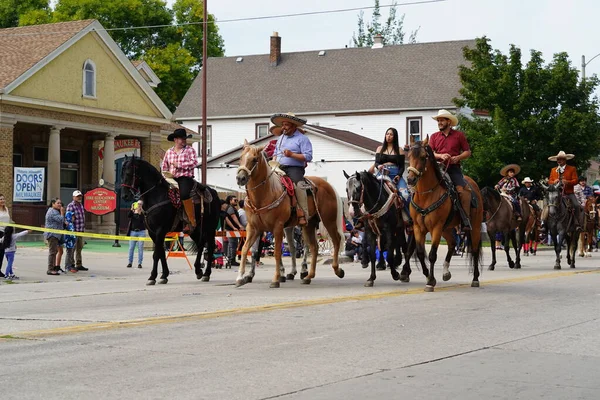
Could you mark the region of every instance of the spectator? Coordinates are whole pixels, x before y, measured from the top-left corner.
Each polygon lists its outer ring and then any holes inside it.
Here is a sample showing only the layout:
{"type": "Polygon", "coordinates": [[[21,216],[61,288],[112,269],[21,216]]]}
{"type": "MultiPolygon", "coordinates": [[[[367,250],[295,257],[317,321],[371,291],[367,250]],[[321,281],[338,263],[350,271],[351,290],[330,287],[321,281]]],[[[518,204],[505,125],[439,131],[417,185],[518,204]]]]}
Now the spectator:
{"type": "MultiPolygon", "coordinates": [[[[227,205],[225,223],[225,230],[229,232],[238,232],[245,229],[241,224],[239,215],[236,209],[237,201],[237,197],[232,195],[231,195],[226,198],[227,205]]],[[[239,237],[229,237],[227,251],[228,267],[241,265],[235,259],[239,241],[239,237]]]]}
{"type": "MultiPolygon", "coordinates": [[[[128,213],[128,218],[130,219],[128,232],[128,236],[144,238],[146,235],[146,230],[143,212],[143,200],[138,201],[133,203],[129,212],[128,213]]],[[[129,240],[129,246],[128,261],[127,268],[132,268],[133,261],[136,244],[138,248],[138,268],[142,269],[143,257],[143,240],[129,240]]]]}
{"type": "MultiPolygon", "coordinates": [[[[66,249],[66,254],[65,269],[69,272],[73,273],[77,273],[78,271],[75,266],[74,255],[77,239],[76,235],[64,235],[64,245],[66,249]]],[[[65,220],[66,230],[74,232],[75,228],[74,229],[73,217],[74,213],[71,211],[67,211],[65,214],[65,220]]]]}
{"type": "MultiPolygon", "coordinates": [[[[45,232],[44,237],[48,242],[49,251],[48,260],[47,275],[60,275],[60,268],[63,251],[63,235],[58,233],[45,232]]],[[[60,199],[58,198],[51,199],[51,204],[47,211],[45,218],[45,228],[51,229],[62,230],[65,226],[65,222],[64,218],[65,210],[60,199]]]]}
{"type": "MultiPolygon", "coordinates": [[[[6,203],[4,195],[0,193],[0,222],[7,223],[11,222],[8,208],[6,207],[6,203]]],[[[0,246],[0,278],[3,278],[5,275],[1,270],[4,257],[4,250],[3,246],[0,246]]],[[[4,236],[5,226],[1,225],[0,228],[0,240],[4,236]]]]}
{"type": "Polygon", "coordinates": [[[355,262],[362,257],[362,239],[358,230],[352,230],[349,238],[347,239],[345,247],[345,255],[351,258],[354,258],[355,262]]]}
{"type": "MultiPolygon", "coordinates": [[[[68,204],[66,211],[68,212],[72,212],[72,221],[75,232],[84,232],[85,226],[85,212],[82,203],[82,199],[83,197],[81,191],[75,190],[72,195],[74,200],[68,204]]],[[[82,263],[82,250],[84,243],[84,238],[81,236],[77,236],[75,244],[75,265],[71,264],[66,267],[70,269],[74,266],[77,271],[88,271],[88,268],[84,267],[82,263]]]]}
{"type": "Polygon", "coordinates": [[[14,233],[14,229],[11,225],[5,228],[4,235],[2,241],[1,247],[4,248],[5,254],[7,260],[7,264],[5,278],[7,280],[16,280],[20,278],[15,275],[12,268],[16,251],[16,241],[21,237],[29,233],[31,231],[27,230],[18,233],[14,233]]]}

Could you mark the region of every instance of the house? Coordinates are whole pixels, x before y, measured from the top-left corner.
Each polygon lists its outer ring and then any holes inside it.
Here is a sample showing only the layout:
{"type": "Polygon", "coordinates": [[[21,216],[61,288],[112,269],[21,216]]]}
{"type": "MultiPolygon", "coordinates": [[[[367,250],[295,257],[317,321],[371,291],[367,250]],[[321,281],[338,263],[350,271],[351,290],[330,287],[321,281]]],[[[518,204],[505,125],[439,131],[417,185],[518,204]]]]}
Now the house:
{"type": "MultiPolygon", "coordinates": [[[[0,191],[6,198],[13,220],[23,224],[42,226],[48,200],[57,196],[68,204],[75,189],[86,190],[98,186],[101,177],[108,188],[115,187],[119,175],[115,167],[115,152],[119,153],[126,147],[138,153],[155,165],[159,165],[166,143],[166,135],[172,131],[171,113],[151,87],[158,79],[145,63],[132,64],[97,20],[85,20],[52,24],[0,29],[0,164],[0,191]],[[39,201],[13,201],[13,167],[43,167],[45,171],[44,197],[39,201]]],[[[89,215],[87,229],[115,232],[114,213],[102,217],[89,215]]]]}
{"type": "MultiPolygon", "coordinates": [[[[380,143],[388,126],[399,130],[401,145],[410,142],[409,135],[419,141],[425,134],[437,131],[437,125],[431,118],[441,108],[456,110],[452,99],[458,96],[461,85],[458,75],[458,67],[465,63],[462,48],[476,44],[474,40],[384,46],[379,42],[371,48],[352,48],[286,53],[281,52],[281,38],[276,32],[270,37],[270,54],[214,58],[207,60],[207,135],[209,159],[238,146],[244,141],[262,138],[268,134],[269,116],[277,112],[292,112],[307,119],[310,124],[354,133],[380,143]]],[[[175,113],[176,121],[191,129],[200,131],[202,103],[202,80],[200,75],[193,83],[175,113]]],[[[325,160],[336,155],[324,155],[325,160]]]]}

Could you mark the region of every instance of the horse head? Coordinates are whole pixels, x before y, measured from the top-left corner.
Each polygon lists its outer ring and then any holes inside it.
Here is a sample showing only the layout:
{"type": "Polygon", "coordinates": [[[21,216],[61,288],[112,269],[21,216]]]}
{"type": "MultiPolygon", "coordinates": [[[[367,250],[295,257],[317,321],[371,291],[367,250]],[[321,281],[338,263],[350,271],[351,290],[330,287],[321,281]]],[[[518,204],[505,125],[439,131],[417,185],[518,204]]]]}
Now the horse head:
{"type": "Polygon", "coordinates": [[[362,208],[364,199],[364,187],[361,181],[360,173],[356,172],[352,175],[348,175],[344,170],[343,173],[347,180],[346,185],[346,190],[349,208],[349,216],[352,218],[357,217],[361,217],[363,212],[362,208]]]}
{"type": "Polygon", "coordinates": [[[548,206],[549,215],[555,215],[557,212],[557,208],[560,208],[561,203],[562,199],[562,192],[563,186],[561,182],[558,182],[554,184],[548,184],[546,187],[545,200],[548,206]]]}
{"type": "Polygon", "coordinates": [[[122,190],[122,198],[126,201],[133,201],[140,191],[139,184],[139,177],[137,174],[137,160],[135,156],[129,157],[125,154],[125,160],[122,165],[121,176],[121,187],[128,190],[122,190]]]}
{"type": "Polygon", "coordinates": [[[265,155],[263,151],[264,147],[250,146],[245,139],[240,159],[240,164],[237,170],[236,179],[238,186],[246,186],[251,178],[260,179],[258,175],[266,170],[266,164],[267,166],[265,155]]]}
{"type": "Polygon", "coordinates": [[[483,201],[483,207],[485,211],[491,211],[493,207],[492,202],[492,198],[495,202],[496,200],[496,205],[497,207],[497,203],[501,200],[500,194],[494,189],[486,186],[481,190],[481,194],[483,201]]]}
{"type": "Polygon", "coordinates": [[[439,182],[442,178],[437,167],[436,162],[432,148],[428,144],[428,137],[422,141],[418,141],[410,148],[408,156],[409,162],[407,182],[409,186],[416,186],[419,180],[429,171],[434,171],[439,182]],[[427,164],[431,164],[429,169],[427,164]]]}

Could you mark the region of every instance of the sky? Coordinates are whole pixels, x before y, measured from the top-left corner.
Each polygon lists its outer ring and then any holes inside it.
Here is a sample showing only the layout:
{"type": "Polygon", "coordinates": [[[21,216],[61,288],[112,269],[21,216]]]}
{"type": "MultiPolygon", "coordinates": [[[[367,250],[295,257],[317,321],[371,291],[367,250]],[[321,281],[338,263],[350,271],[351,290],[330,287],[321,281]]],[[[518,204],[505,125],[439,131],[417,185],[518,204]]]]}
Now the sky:
{"type": "MultiPolygon", "coordinates": [[[[600,52],[600,25],[597,21],[600,10],[600,0],[448,0],[428,4],[402,5],[406,0],[398,0],[398,15],[405,13],[405,31],[409,32],[418,28],[417,42],[426,42],[469,39],[484,36],[490,38],[493,47],[507,54],[512,43],[521,49],[526,63],[530,49],[542,51],[544,60],[550,61],[554,53],[566,51],[573,65],[580,69],[582,54],[588,61],[600,52]]],[[[236,22],[222,22],[218,24],[225,43],[226,57],[269,53],[269,38],[275,30],[282,38],[282,53],[288,52],[342,48],[350,44],[353,33],[357,28],[358,11],[236,22]]],[[[374,0],[208,0],[208,10],[219,22],[231,19],[373,6],[374,0]]],[[[600,55],[586,67],[586,75],[600,74],[600,55]]],[[[390,8],[381,8],[382,23],[390,8]]],[[[370,21],[371,10],[365,10],[365,21],[370,21]]],[[[379,0],[382,6],[391,4],[393,0],[379,0]]],[[[416,3],[422,0],[408,0],[416,3]]]]}

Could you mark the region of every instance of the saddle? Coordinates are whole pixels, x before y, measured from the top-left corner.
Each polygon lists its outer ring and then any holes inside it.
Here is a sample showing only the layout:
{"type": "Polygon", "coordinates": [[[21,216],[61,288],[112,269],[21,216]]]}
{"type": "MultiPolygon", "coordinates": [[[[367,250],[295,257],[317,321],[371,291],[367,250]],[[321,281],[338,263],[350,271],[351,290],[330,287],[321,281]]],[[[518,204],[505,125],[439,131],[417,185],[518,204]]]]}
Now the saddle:
{"type": "MultiPolygon", "coordinates": [[[[462,206],[460,204],[460,200],[454,184],[451,179],[448,173],[444,170],[440,164],[438,164],[438,167],[442,173],[443,179],[442,185],[446,187],[455,206],[455,210],[458,209],[462,210],[462,206]]],[[[467,185],[466,189],[471,193],[471,208],[478,208],[478,201],[477,197],[473,188],[469,182],[465,181],[467,185]]]]}
{"type": "MultiPolygon", "coordinates": [[[[207,186],[202,184],[194,179],[194,184],[190,193],[193,204],[200,204],[200,215],[198,215],[197,208],[194,207],[194,209],[196,220],[200,219],[204,213],[204,204],[209,204],[213,201],[213,197],[209,190],[207,190],[207,186]]],[[[178,216],[180,220],[185,221],[189,224],[189,220],[183,208],[179,190],[179,185],[169,172],[164,171],[163,174],[165,180],[169,185],[169,189],[168,196],[173,206],[178,209],[178,216]]]]}
{"type": "MultiPolygon", "coordinates": [[[[306,178],[299,182],[294,185],[292,179],[287,175],[285,171],[280,168],[280,163],[275,160],[270,160],[268,164],[272,171],[274,173],[279,176],[282,185],[286,191],[291,201],[291,206],[295,213],[297,206],[296,188],[305,190],[308,197],[309,196],[313,196],[314,191],[316,190],[316,186],[313,182],[306,178]]],[[[306,221],[312,216],[306,215],[306,221]]]]}

